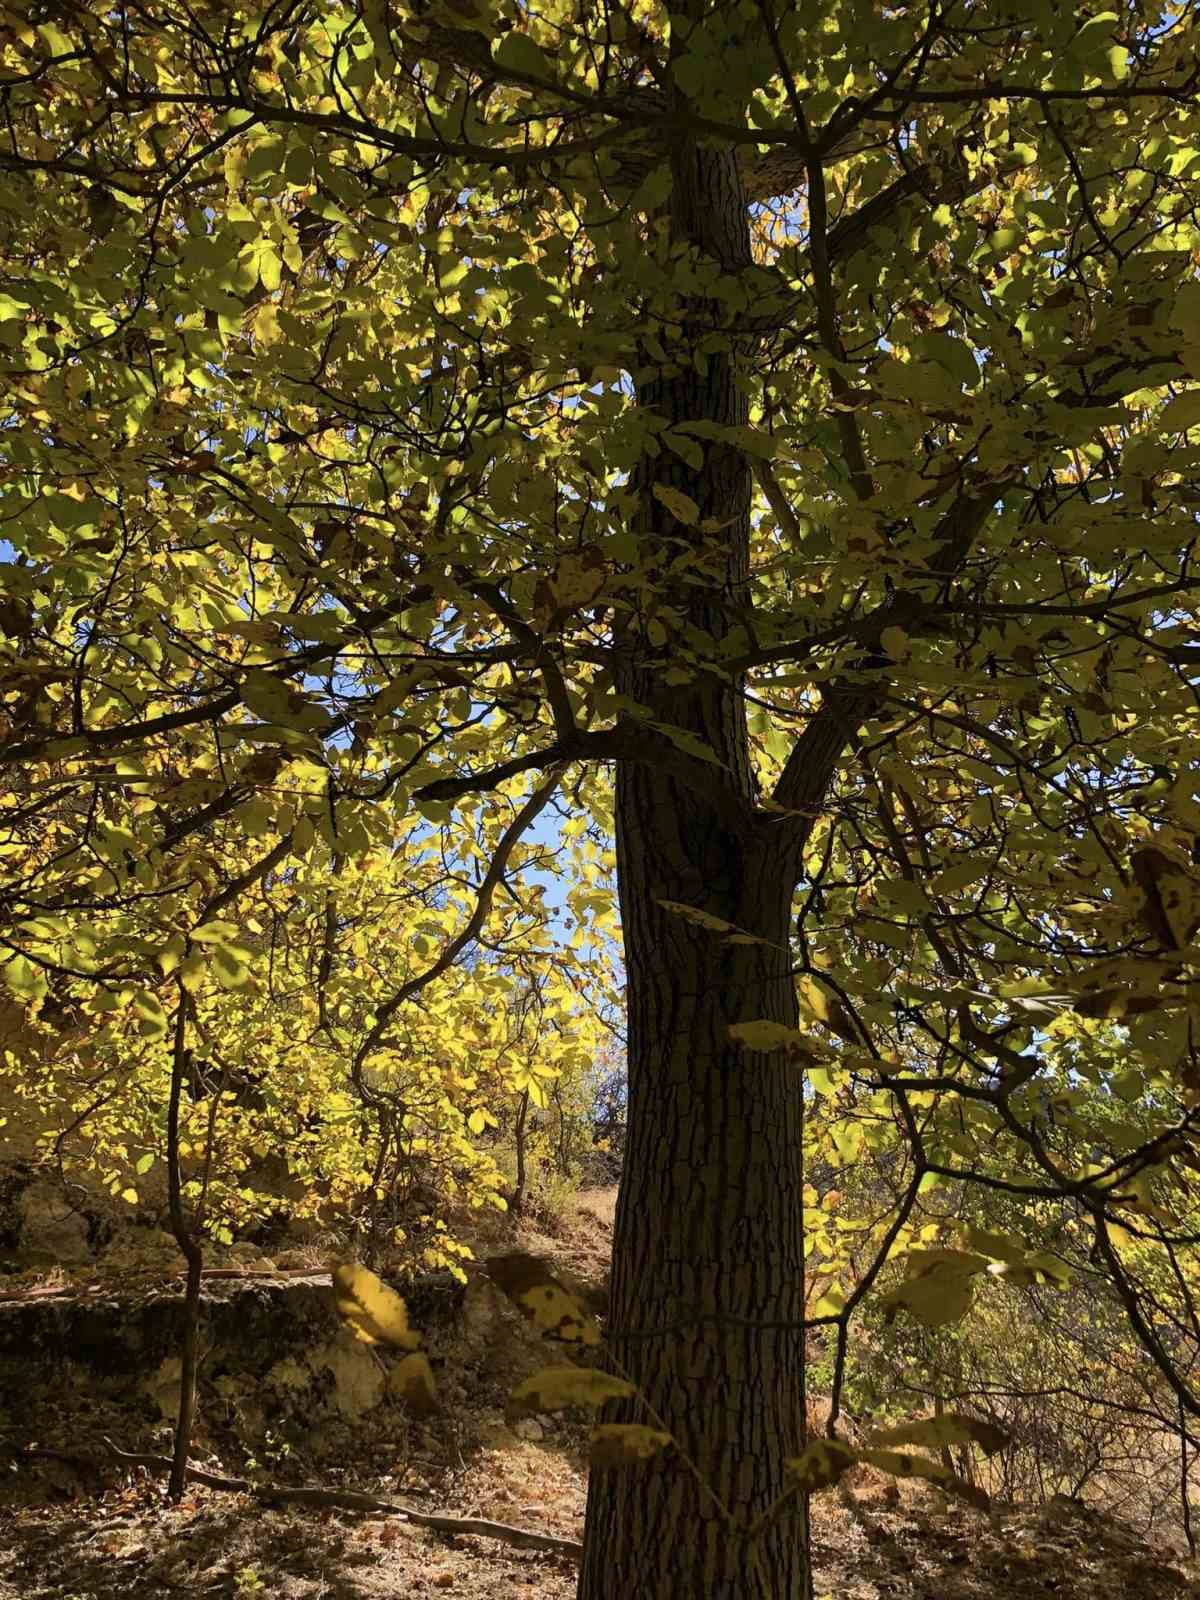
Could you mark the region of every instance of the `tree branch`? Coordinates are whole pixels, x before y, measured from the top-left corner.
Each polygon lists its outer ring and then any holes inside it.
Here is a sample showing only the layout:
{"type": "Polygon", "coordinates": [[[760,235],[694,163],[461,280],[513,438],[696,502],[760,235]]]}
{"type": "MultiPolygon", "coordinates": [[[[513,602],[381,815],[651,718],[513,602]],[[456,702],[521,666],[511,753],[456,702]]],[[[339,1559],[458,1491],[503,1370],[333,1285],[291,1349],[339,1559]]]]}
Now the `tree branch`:
{"type": "MultiPolygon", "coordinates": [[[[416,1526],[451,1536],[465,1535],[493,1538],[517,1547],[547,1551],[578,1559],[583,1547],[577,1542],[484,1519],[425,1512],[407,1505],[356,1491],[259,1483],[187,1465],[187,1480],[221,1491],[247,1494],[263,1504],[292,1504],[400,1517],[416,1526]]],[[[158,1475],[170,1470],[171,1459],[156,1454],[124,1451],[105,1437],[103,1454],[30,1447],[20,1453],[23,1460],[48,1459],[97,1468],[107,1464],[142,1468],[158,1475]]]]}

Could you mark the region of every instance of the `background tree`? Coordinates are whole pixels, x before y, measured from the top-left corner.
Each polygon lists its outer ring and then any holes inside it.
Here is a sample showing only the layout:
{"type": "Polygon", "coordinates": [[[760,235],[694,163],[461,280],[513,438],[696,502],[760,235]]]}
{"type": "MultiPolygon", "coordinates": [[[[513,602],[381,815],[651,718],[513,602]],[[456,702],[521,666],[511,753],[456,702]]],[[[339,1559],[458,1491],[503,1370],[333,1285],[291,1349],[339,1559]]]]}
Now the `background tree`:
{"type": "MultiPolygon", "coordinates": [[[[876,1257],[833,1322],[839,1339],[907,1229],[930,1176],[1077,1203],[1128,1317],[1186,1411],[1196,1406],[1112,1229],[1137,1184],[1173,1183],[1189,1157],[1196,1088],[1190,1017],[1194,763],[1197,83],[1191,8],[818,4],[511,4],[177,7],[168,2],[10,14],[5,39],[6,500],[9,766],[19,816],[36,816],[41,785],[81,787],[83,816],[53,858],[55,895],[14,885],[9,985],[34,985],[23,923],[50,909],[80,923],[100,897],[180,895],[214,823],[233,818],[266,848],[301,819],[270,793],[297,763],[325,774],[303,814],[350,856],[414,804],[436,826],[456,807],[491,823],[497,887],[505,846],[561,793],[606,822],[605,766],[616,765],[615,833],[628,991],[629,1136],[614,1265],[611,1341],[690,1467],[594,1478],[582,1595],[798,1596],[807,1584],[787,1468],[804,1435],[803,1071],[862,1095],[862,1141],[904,1138],[908,1176],[876,1257]],[[1042,1096],[1037,1039],[1113,1019],[1132,1058],[1155,1077],[1157,1132],[1072,1168],[1042,1096]],[[153,764],[167,736],[185,752],[170,799],[138,809],[105,784],[115,756],[153,764]],[[984,1144],[1018,1169],[1007,1177],[971,1165],[984,1144]]],[[[966,1304],[986,1263],[1040,1272],[1005,1244],[915,1264],[893,1305],[934,1319],[966,1304]]],[[[407,993],[380,995],[366,1050],[388,1042],[407,993]]],[[[1146,1240],[1170,1258],[1190,1237],[1152,1212],[1146,1240]]]]}

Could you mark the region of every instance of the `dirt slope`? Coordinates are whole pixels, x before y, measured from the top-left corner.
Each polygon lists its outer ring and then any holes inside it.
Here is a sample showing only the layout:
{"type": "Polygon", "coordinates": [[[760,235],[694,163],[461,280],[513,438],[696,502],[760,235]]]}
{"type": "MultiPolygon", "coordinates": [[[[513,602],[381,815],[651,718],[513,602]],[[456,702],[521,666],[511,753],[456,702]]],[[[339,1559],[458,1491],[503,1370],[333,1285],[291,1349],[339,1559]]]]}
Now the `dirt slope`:
{"type": "MultiPolygon", "coordinates": [[[[573,1560],[472,1536],[443,1537],[381,1515],[266,1507],[250,1497],[194,1487],[178,1508],[164,1503],[161,1478],[110,1464],[94,1469],[24,1453],[30,1445],[66,1453],[101,1449],[106,1434],[128,1449],[162,1451],[171,1436],[159,1391],[140,1374],[116,1372],[98,1384],[93,1370],[68,1362],[56,1377],[35,1362],[25,1391],[14,1393],[20,1354],[9,1348],[0,1408],[0,1600],[149,1600],[170,1595],[291,1600],[385,1600],[438,1595],[568,1600],[576,1588],[573,1560]]],[[[581,1535],[586,1489],[582,1427],[529,1419],[515,1432],[504,1420],[503,1405],[514,1380],[545,1361],[545,1351],[514,1315],[471,1296],[449,1321],[439,1371],[445,1407],[424,1422],[386,1400],[353,1417],[337,1407],[337,1386],[296,1388],[291,1406],[265,1407],[266,1383],[257,1371],[210,1382],[193,1461],[252,1479],[358,1488],[421,1510],[487,1518],[572,1540],[581,1535]]],[[[864,1477],[814,1507],[818,1595],[847,1600],[1178,1600],[1200,1592],[1184,1565],[1150,1549],[1120,1525],[1070,1502],[985,1515],[919,1487],[901,1497],[892,1486],[864,1477]]],[[[613,1191],[595,1190],[580,1196],[575,1216],[552,1234],[524,1221],[514,1244],[554,1259],[556,1270],[595,1294],[601,1293],[612,1221],[613,1191]]],[[[36,1313],[44,1334],[70,1329],[70,1342],[104,1350],[109,1324],[88,1306],[86,1325],[68,1310],[36,1313]]],[[[281,1355],[284,1333],[323,1348],[319,1316],[295,1284],[290,1294],[308,1309],[251,1341],[281,1355]]],[[[209,1354],[230,1342],[228,1303],[213,1302],[209,1354]]],[[[153,1318],[142,1328],[144,1365],[154,1370],[165,1354],[153,1318]]],[[[278,1320],[284,1300],[262,1310],[278,1320]]]]}

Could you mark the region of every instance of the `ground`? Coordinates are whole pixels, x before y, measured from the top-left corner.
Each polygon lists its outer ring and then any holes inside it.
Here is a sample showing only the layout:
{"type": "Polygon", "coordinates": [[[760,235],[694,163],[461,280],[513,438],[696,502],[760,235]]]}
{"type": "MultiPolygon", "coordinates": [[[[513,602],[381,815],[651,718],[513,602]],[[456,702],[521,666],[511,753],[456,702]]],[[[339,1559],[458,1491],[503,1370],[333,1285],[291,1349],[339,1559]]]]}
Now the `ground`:
{"type": "MultiPolygon", "coordinates": [[[[11,1394],[0,1396],[0,1600],[145,1600],[177,1594],[235,1600],[392,1600],[445,1594],[465,1600],[569,1600],[576,1588],[571,1556],[523,1550],[489,1538],[435,1535],[394,1517],[295,1507],[268,1508],[248,1495],[191,1487],[177,1508],[165,1502],[162,1477],[136,1466],[91,1468],[48,1456],[31,1459],[22,1451],[31,1441],[60,1454],[100,1452],[106,1433],[128,1449],[161,1450],[170,1434],[149,1401],[99,1395],[86,1383],[37,1395],[35,1436],[4,1423],[32,1413],[11,1394]]],[[[1057,1499],[1041,1509],[997,1508],[991,1515],[945,1499],[929,1486],[891,1483],[863,1472],[813,1505],[818,1595],[849,1600],[1168,1600],[1200,1593],[1188,1565],[1086,1507],[1057,1499]]],[[[267,1480],[356,1488],[424,1511],[485,1518],[572,1540],[581,1536],[586,1487],[583,1426],[527,1423],[519,1433],[504,1420],[504,1391],[525,1363],[545,1357],[520,1344],[521,1331],[492,1322],[475,1353],[444,1365],[449,1393],[441,1413],[423,1423],[405,1417],[402,1407],[381,1406],[356,1423],[322,1425],[320,1451],[307,1451],[303,1429],[294,1448],[273,1433],[232,1455],[229,1431],[200,1429],[193,1459],[211,1468],[267,1480]]],[[[585,1285],[602,1282],[613,1213],[610,1190],[581,1195],[572,1224],[550,1235],[523,1223],[522,1247],[548,1255],[585,1285]]]]}
{"type": "MultiPolygon", "coordinates": [[[[568,1558],[508,1548],[488,1539],[435,1537],[383,1518],[262,1509],[245,1499],[199,1489],[175,1509],[164,1505],[160,1485],[135,1476],[118,1488],[61,1499],[0,1514],[0,1600],[144,1600],[176,1594],[295,1600],[400,1600],[409,1595],[566,1600],[575,1593],[575,1568],[568,1558]]],[[[1189,1573],[1109,1520],[1084,1508],[1057,1501],[1037,1512],[1008,1511],[991,1516],[939,1502],[935,1492],[918,1490],[901,1504],[887,1504],[869,1484],[819,1502],[814,1520],[818,1595],[851,1600],[1171,1600],[1197,1593],[1189,1573]]],[[[586,1477],[575,1459],[559,1446],[508,1441],[484,1452],[467,1472],[449,1474],[428,1496],[406,1491],[408,1501],[467,1514],[483,1514],[571,1537],[581,1530],[586,1477]]]]}

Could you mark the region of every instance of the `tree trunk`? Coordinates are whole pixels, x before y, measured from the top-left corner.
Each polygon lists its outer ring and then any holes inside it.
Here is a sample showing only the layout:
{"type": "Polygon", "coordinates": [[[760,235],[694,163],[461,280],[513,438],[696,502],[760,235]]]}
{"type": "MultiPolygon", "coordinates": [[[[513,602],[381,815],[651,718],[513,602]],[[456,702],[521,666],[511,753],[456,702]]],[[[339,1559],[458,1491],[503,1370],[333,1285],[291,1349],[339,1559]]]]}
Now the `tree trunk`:
{"type": "MultiPolygon", "coordinates": [[[[618,867],[627,974],[629,1096],[628,1135],[616,1230],[611,1301],[611,1350],[678,1445],[646,1464],[592,1473],[580,1600],[803,1600],[809,1589],[800,1507],[794,1498],[751,1537],[751,1530],[788,1489],[782,1462],[801,1448],[804,1428],[801,1078],[782,1056],[750,1054],[730,1042],[730,1025],[763,1018],[796,1026],[796,1005],[789,956],[789,926],[796,859],[778,820],[755,814],[741,686],[710,676],[668,686],[663,670],[678,658],[675,639],[656,645],[643,627],[630,629],[619,688],[655,717],[703,739],[717,756],[712,797],[649,766],[622,764],[617,785],[618,867]],[[662,907],[662,900],[681,902],[747,930],[761,942],[737,944],[662,907]]],[[[735,627],[748,576],[750,474],[741,450],[714,440],[697,471],[665,451],[641,475],[641,543],[660,571],[659,592],[683,625],[719,638],[735,627]],[[696,526],[676,522],[652,492],[655,483],[684,491],[701,509],[696,526]],[[686,585],[664,574],[686,540],[694,547],[686,585]]],[[[718,301],[682,301],[674,362],[640,390],[639,403],[671,422],[700,420],[741,427],[748,421],[737,343],[696,363],[689,346],[730,315],[718,301]]],[[[746,206],[733,153],[683,142],[672,156],[671,234],[736,272],[751,261],[746,206]]],[[[611,1413],[613,1419],[653,1421],[632,1401],[611,1413]]]]}
{"type": "MultiPolygon", "coordinates": [[[[622,785],[620,842],[629,993],[630,1131],[617,1218],[610,1310],[613,1352],[681,1446],[646,1465],[593,1474],[581,1595],[584,1600],[673,1600],[689,1594],[716,1600],[801,1600],[807,1589],[798,1510],[785,1511],[757,1541],[754,1561],[745,1533],[786,1488],[782,1462],[800,1449],[803,1432],[803,1253],[801,1187],[800,1084],[794,1067],[735,1049],[727,1040],[730,1023],[765,1017],[795,1025],[794,1003],[783,950],[727,944],[656,907],[653,895],[681,899],[679,882],[653,868],[702,841],[731,868],[754,874],[738,897],[740,911],[757,910],[752,926],[786,948],[790,894],[766,860],[747,862],[733,840],[715,837],[702,810],[664,806],[659,783],[637,776],[622,785]]],[[[632,1404],[623,1415],[646,1420],[632,1404]]]]}

